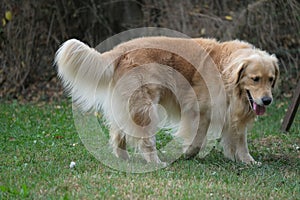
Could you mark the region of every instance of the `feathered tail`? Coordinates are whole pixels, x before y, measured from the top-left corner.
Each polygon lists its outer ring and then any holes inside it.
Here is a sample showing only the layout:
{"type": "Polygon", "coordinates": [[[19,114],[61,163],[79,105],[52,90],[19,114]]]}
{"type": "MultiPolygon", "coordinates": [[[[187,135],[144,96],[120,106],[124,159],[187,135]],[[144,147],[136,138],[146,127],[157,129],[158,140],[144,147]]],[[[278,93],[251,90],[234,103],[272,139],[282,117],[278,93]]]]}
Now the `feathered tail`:
{"type": "Polygon", "coordinates": [[[73,99],[73,101],[80,105],[84,112],[102,105],[105,100],[106,92],[108,88],[109,83],[112,78],[114,70],[114,58],[106,53],[102,54],[96,50],[79,41],[75,39],[70,39],[63,44],[58,50],[55,57],[55,62],[58,71],[58,75],[62,80],[65,87],[69,92],[73,99]]]}

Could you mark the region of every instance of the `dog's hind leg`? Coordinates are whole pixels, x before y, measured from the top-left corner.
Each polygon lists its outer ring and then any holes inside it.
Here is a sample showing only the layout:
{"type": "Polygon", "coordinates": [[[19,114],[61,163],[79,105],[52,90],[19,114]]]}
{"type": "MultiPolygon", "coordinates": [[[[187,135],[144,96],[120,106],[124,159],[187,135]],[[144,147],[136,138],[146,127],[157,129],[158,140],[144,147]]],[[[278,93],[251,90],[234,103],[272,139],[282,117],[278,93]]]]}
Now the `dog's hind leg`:
{"type": "Polygon", "coordinates": [[[130,103],[130,111],[133,125],[131,128],[131,132],[136,144],[139,151],[147,162],[157,163],[157,164],[161,163],[161,162],[157,154],[156,144],[156,140],[155,135],[158,130],[159,119],[157,107],[159,99],[159,93],[157,89],[155,91],[155,86],[147,85],[149,86],[143,87],[138,90],[131,96],[130,103]]]}
{"type": "Polygon", "coordinates": [[[183,136],[184,142],[183,150],[184,154],[184,157],[188,159],[193,157],[197,155],[201,149],[203,149],[206,143],[206,137],[208,129],[210,122],[210,117],[206,114],[210,112],[206,112],[204,113],[200,113],[200,120],[198,124],[192,124],[196,122],[191,119],[189,118],[191,117],[186,116],[182,119],[183,125],[184,126],[195,127],[192,129],[188,128],[184,128],[182,129],[186,132],[180,134],[183,136]]]}
{"type": "Polygon", "coordinates": [[[144,158],[148,163],[155,163],[159,164],[162,163],[158,156],[156,146],[156,140],[155,136],[152,136],[152,137],[140,139],[139,142],[138,147],[144,158]]]}
{"type": "Polygon", "coordinates": [[[128,151],[127,153],[126,146],[126,139],[125,134],[123,134],[121,129],[117,128],[115,127],[117,126],[111,126],[110,131],[110,143],[113,149],[113,153],[119,158],[121,158],[125,160],[128,160],[129,158],[128,151]]]}

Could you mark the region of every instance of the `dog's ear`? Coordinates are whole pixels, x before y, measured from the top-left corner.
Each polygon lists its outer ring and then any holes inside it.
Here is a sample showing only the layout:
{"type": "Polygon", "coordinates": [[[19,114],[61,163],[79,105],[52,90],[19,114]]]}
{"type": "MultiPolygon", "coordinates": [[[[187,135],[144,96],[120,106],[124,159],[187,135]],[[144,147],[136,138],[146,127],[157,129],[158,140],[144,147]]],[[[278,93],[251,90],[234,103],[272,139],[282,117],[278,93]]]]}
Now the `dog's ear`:
{"type": "Polygon", "coordinates": [[[246,62],[243,62],[239,65],[238,66],[234,74],[235,77],[236,75],[235,80],[236,78],[235,83],[237,85],[239,83],[243,76],[246,68],[247,64],[246,62]]]}
{"type": "Polygon", "coordinates": [[[270,56],[273,58],[273,66],[275,69],[275,79],[272,85],[272,88],[275,88],[277,86],[280,74],[280,72],[278,64],[278,60],[274,54],[270,56]]]}
{"type": "Polygon", "coordinates": [[[237,63],[232,66],[233,68],[231,74],[231,78],[230,78],[231,80],[230,81],[232,85],[237,85],[239,84],[241,80],[244,75],[245,70],[248,64],[248,62],[244,60],[243,60],[238,63],[237,63]]]}
{"type": "Polygon", "coordinates": [[[231,63],[223,72],[225,78],[228,86],[232,87],[236,87],[240,82],[240,81],[244,75],[245,70],[248,64],[248,61],[239,59],[231,63]]]}

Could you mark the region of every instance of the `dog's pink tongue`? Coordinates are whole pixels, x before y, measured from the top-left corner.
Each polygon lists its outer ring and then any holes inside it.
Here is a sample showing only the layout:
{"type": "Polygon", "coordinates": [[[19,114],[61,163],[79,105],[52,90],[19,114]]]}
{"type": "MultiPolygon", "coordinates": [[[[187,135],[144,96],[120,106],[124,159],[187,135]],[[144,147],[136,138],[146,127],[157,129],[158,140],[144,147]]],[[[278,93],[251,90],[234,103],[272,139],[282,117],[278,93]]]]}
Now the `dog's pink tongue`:
{"type": "Polygon", "coordinates": [[[256,115],[263,115],[264,114],[266,110],[265,106],[261,106],[257,104],[254,102],[253,103],[253,110],[255,111],[256,115]]]}

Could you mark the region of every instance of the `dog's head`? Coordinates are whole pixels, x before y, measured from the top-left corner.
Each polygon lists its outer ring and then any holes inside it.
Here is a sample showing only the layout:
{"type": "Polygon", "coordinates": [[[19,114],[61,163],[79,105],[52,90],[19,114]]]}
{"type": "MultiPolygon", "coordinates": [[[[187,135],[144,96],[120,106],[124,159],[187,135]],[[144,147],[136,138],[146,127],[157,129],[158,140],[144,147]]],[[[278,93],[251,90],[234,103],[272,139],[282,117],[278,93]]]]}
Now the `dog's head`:
{"type": "Polygon", "coordinates": [[[265,52],[258,50],[254,50],[253,53],[242,52],[238,57],[239,63],[232,72],[232,76],[235,87],[237,87],[241,95],[246,96],[245,101],[248,101],[250,106],[254,112],[258,115],[263,115],[265,112],[267,106],[271,104],[273,100],[272,93],[272,88],[274,88],[278,80],[279,76],[279,70],[277,62],[277,58],[273,55],[270,55],[265,52]]]}

